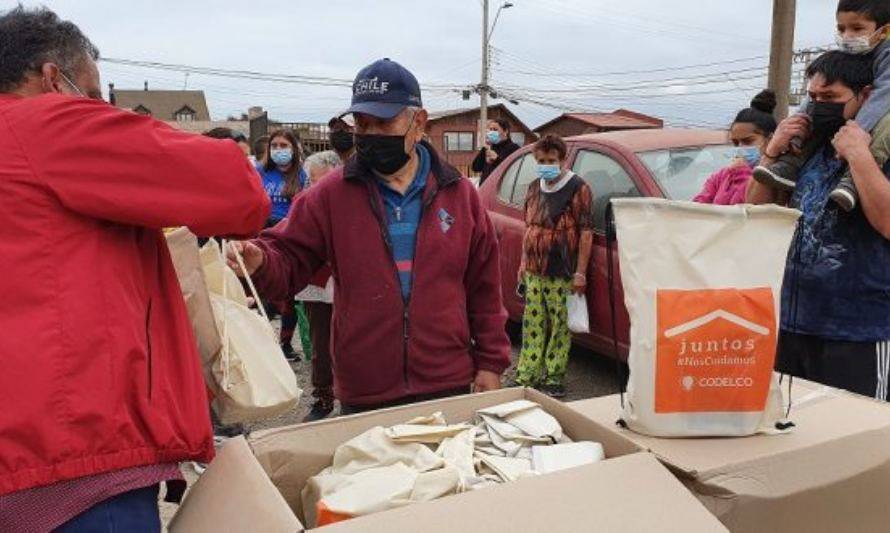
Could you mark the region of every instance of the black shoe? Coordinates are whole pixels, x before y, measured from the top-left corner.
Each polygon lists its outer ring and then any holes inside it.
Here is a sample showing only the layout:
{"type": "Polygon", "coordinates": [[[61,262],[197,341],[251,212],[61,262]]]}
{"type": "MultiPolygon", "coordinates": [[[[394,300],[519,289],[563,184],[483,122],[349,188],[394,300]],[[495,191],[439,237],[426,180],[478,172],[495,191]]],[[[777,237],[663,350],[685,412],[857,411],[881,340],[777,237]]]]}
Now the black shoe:
{"type": "Polygon", "coordinates": [[[299,357],[290,343],[283,343],[281,346],[283,352],[286,360],[289,362],[293,362],[298,361],[299,357]]]}
{"type": "Polygon", "coordinates": [[[830,198],[835,202],[843,209],[847,212],[849,212],[856,208],[858,201],[858,193],[851,178],[844,177],[837,186],[830,194],[830,198]]]}
{"type": "Polygon", "coordinates": [[[753,178],[758,182],[766,186],[776,189],[787,191],[793,191],[796,187],[796,171],[791,167],[780,162],[776,162],[769,168],[761,166],[755,167],[753,171],[753,178]]]}
{"type": "Polygon", "coordinates": [[[546,384],[539,389],[545,394],[555,399],[560,399],[566,397],[566,391],[564,386],[560,384],[546,384]]]}
{"type": "Polygon", "coordinates": [[[321,420],[329,416],[333,411],[334,407],[333,402],[329,402],[320,400],[317,400],[312,407],[309,413],[303,418],[302,422],[305,423],[321,420]]]}

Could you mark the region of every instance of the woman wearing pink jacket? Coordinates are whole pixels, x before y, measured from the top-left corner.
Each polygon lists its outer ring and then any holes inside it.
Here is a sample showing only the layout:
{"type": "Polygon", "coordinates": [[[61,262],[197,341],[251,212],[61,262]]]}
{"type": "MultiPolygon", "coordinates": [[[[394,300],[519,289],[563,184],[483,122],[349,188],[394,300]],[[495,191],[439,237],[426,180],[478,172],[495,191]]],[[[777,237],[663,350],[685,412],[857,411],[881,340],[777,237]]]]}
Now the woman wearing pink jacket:
{"type": "Polygon", "coordinates": [[[694,202],[721,205],[731,205],[744,203],[747,185],[752,176],[753,169],[759,162],[762,150],[776,129],[777,123],[772,114],[776,104],[775,92],[765,89],[753,98],[750,107],[739,112],[730,128],[729,137],[735,147],[729,155],[732,160],[728,166],[716,172],[709,177],[700,193],[694,198],[694,202]]]}

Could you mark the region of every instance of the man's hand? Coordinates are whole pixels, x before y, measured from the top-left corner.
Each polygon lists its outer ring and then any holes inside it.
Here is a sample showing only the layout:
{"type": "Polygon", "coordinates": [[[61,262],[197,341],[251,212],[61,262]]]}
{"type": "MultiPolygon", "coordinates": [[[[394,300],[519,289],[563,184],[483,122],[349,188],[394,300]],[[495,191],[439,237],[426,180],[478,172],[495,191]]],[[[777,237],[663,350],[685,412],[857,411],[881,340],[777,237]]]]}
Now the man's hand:
{"type": "Polygon", "coordinates": [[[473,391],[477,393],[497,390],[501,388],[500,375],[494,372],[482,370],[479,370],[476,375],[473,386],[473,391]]]}
{"type": "Polygon", "coordinates": [[[773,159],[778,157],[791,149],[791,140],[796,137],[805,138],[809,136],[810,130],[810,123],[809,118],[805,115],[797,114],[784,119],[779,125],[772,137],[764,153],[766,157],[773,159]]]}
{"type": "Polygon", "coordinates": [[[871,157],[869,148],[872,140],[868,132],[864,130],[855,121],[849,120],[846,125],[841,128],[832,141],[838,157],[848,162],[859,157],[871,157]]]}
{"type": "Polygon", "coordinates": [[[228,266],[240,277],[247,275],[253,275],[262,265],[264,261],[264,252],[256,245],[248,241],[232,241],[225,252],[228,266]],[[245,274],[240,267],[236,257],[235,250],[237,250],[242,256],[247,273],[245,274]]]}
{"type": "Polygon", "coordinates": [[[577,273],[573,275],[573,285],[572,289],[575,294],[580,295],[584,294],[586,287],[587,283],[585,275],[577,273]]]}

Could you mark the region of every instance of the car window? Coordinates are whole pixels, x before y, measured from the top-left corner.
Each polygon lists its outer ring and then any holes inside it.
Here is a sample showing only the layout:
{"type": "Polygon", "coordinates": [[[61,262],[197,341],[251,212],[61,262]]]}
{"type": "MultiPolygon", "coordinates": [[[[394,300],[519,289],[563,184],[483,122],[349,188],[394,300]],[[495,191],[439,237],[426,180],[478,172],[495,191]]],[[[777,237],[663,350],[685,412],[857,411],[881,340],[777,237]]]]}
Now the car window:
{"type": "Polygon", "coordinates": [[[734,153],[730,145],[712,145],[710,146],[687,147],[641,152],[637,154],[664,192],[667,198],[678,200],[690,200],[700,192],[708,178],[717,171],[731,163],[731,157],[734,153]]]}
{"type": "Polygon", "coordinates": [[[504,174],[499,186],[498,197],[504,202],[509,204],[511,202],[512,194],[514,188],[516,176],[522,164],[524,158],[520,158],[511,164],[504,174]]]}
{"type": "Polygon", "coordinates": [[[591,188],[594,199],[593,211],[595,228],[598,231],[605,231],[605,215],[608,202],[613,198],[636,197],[642,196],[638,189],[622,166],[610,157],[600,153],[588,150],[581,150],[578,155],[572,168],[573,172],[582,178],[591,188]]]}
{"type": "Polygon", "coordinates": [[[537,163],[534,157],[533,153],[529,153],[522,158],[523,164],[518,173],[516,180],[516,184],[513,191],[511,203],[518,206],[524,206],[526,195],[530,184],[538,178],[537,169],[537,163]]]}

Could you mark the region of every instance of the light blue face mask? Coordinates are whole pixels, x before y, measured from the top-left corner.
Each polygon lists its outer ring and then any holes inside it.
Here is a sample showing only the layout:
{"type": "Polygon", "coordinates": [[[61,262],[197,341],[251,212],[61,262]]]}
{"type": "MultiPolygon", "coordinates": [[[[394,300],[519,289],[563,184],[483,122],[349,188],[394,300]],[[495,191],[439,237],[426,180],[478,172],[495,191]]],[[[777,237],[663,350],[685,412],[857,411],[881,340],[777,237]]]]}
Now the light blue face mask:
{"type": "Polygon", "coordinates": [[[560,176],[561,172],[559,165],[537,164],[537,171],[538,177],[544,181],[549,182],[556,180],[560,176]]]}
{"type": "Polygon", "coordinates": [[[492,144],[496,144],[500,142],[500,133],[492,130],[487,132],[487,137],[488,141],[492,144]]]}
{"type": "Polygon", "coordinates": [[[293,158],[293,153],[292,149],[288,148],[282,149],[274,149],[270,151],[270,158],[276,165],[281,166],[287,166],[292,162],[293,158]]]}
{"type": "Polygon", "coordinates": [[[728,151],[728,155],[730,159],[741,159],[745,161],[748,166],[753,167],[757,165],[761,158],[761,153],[759,148],[755,146],[739,146],[728,151]]]}

